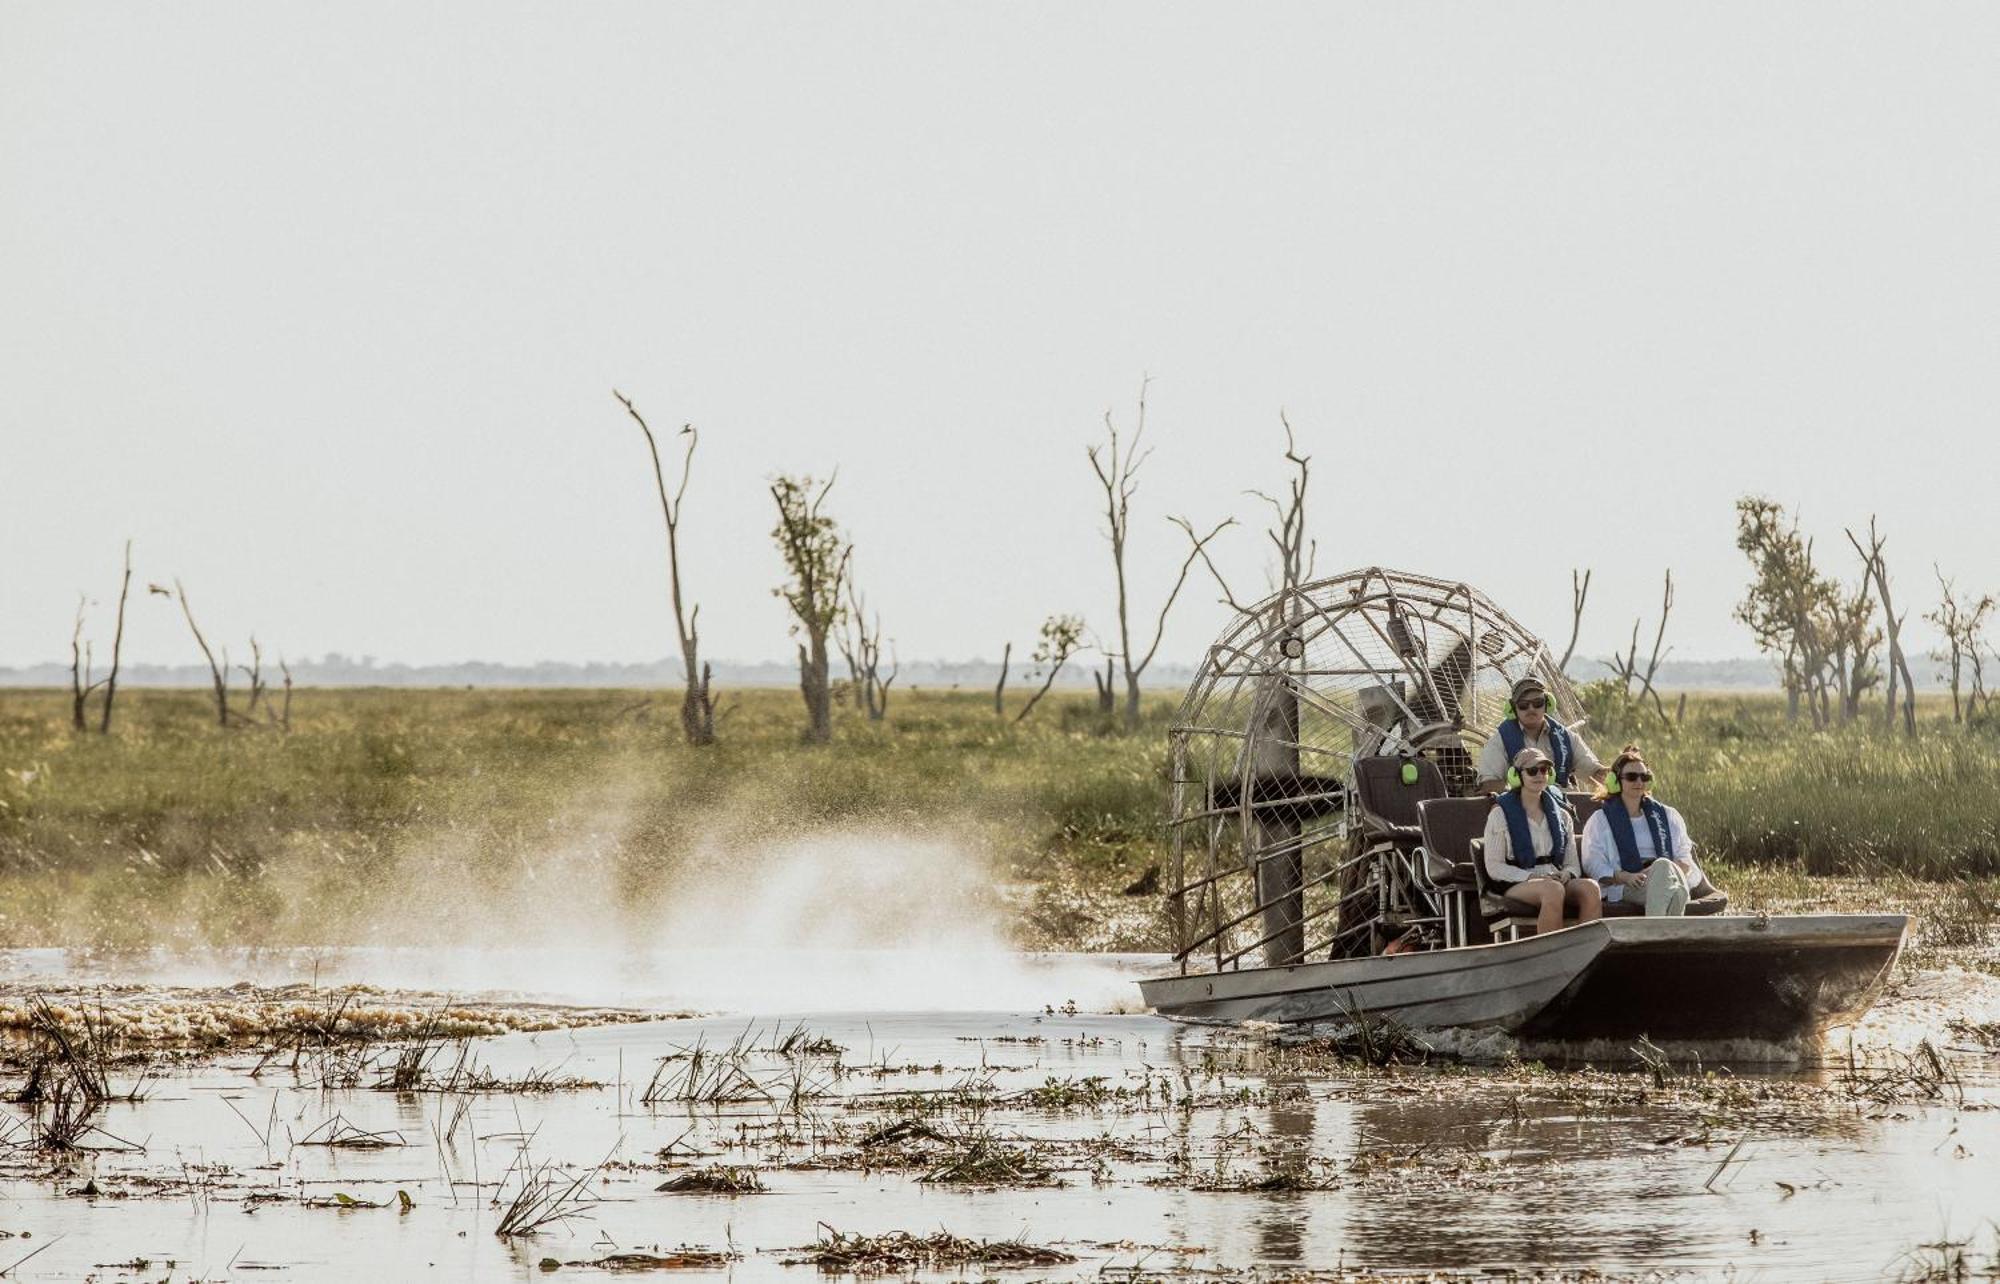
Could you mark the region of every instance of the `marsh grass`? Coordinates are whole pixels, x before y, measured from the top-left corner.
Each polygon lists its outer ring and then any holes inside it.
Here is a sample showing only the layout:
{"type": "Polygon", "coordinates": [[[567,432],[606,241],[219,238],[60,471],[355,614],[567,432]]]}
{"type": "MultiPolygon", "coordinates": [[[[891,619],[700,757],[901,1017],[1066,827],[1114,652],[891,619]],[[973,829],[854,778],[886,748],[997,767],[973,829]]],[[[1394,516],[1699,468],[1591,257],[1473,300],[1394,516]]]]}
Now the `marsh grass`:
{"type": "MultiPolygon", "coordinates": [[[[1159,948],[1166,941],[1157,898],[1119,895],[1167,857],[1162,810],[1170,694],[1149,696],[1139,734],[1115,734],[1084,695],[1059,695],[1021,727],[995,720],[985,694],[928,690],[902,695],[886,724],[841,716],[832,746],[802,746],[794,691],[740,691],[720,745],[695,751],[628,691],[314,689],[298,693],[292,735],[226,734],[213,727],[199,691],[133,690],[113,736],[73,735],[61,691],[0,691],[0,945],[429,944],[463,937],[589,931],[608,913],[646,914],[700,860],[740,860],[788,841],[856,826],[938,839],[963,848],[1028,947],[1159,948]]],[[[1695,696],[1681,725],[1601,709],[1585,733],[1602,754],[1633,737],[1648,749],[1663,797],[1684,811],[1711,872],[1741,909],[1757,899],[1811,901],[1821,878],[1850,879],[1877,893],[1894,880],[1969,886],[1929,938],[1945,949],[1985,938],[2000,864],[2000,730],[1952,727],[1938,700],[1926,698],[1916,739],[1885,733],[1876,722],[1819,733],[1786,724],[1776,696],[1695,696]]]]}

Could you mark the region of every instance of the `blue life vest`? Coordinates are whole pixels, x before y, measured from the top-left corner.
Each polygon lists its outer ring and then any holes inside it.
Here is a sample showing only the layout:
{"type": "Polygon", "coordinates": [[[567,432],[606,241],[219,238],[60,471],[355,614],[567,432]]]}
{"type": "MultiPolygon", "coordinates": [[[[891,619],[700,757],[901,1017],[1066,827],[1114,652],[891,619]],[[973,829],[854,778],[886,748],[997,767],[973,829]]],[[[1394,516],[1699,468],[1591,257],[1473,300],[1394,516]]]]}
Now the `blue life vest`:
{"type": "MultiPolygon", "coordinates": [[[[1620,864],[1625,873],[1640,873],[1648,863],[1639,853],[1632,817],[1628,813],[1620,797],[1607,797],[1601,809],[1618,849],[1620,864]]],[[[1652,798],[1647,796],[1641,800],[1641,813],[1653,837],[1657,857],[1672,858],[1673,852],[1667,808],[1652,798]]]]}
{"type": "MultiPolygon", "coordinates": [[[[1563,787],[1574,785],[1573,771],[1574,753],[1570,735],[1565,726],[1549,717],[1546,722],[1552,754],[1554,784],[1563,787]]],[[[1501,722],[1498,729],[1510,769],[1514,759],[1528,743],[1517,718],[1509,718],[1501,722]]]]}
{"type": "MultiPolygon", "coordinates": [[[[1524,869],[1532,869],[1538,863],[1524,802],[1518,790],[1511,790],[1499,795],[1496,801],[1505,816],[1509,831],[1512,863],[1524,869]]],[[[1557,791],[1544,788],[1541,800],[1542,811],[1549,826],[1553,849],[1547,860],[1559,868],[1565,865],[1572,830],[1567,808],[1556,802],[1557,791]]]]}

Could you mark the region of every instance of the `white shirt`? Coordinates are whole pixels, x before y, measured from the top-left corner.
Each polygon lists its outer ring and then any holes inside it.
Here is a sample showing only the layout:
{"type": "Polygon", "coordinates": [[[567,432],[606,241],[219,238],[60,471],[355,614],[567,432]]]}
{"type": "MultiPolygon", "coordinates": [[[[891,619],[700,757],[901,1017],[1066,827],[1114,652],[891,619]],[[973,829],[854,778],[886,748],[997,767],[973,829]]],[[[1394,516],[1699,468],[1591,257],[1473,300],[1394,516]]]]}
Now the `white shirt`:
{"type": "MultiPolygon", "coordinates": [[[[1550,827],[1539,806],[1528,809],[1526,820],[1537,861],[1534,870],[1524,869],[1513,862],[1511,831],[1504,810],[1496,803],[1487,816],[1482,852],[1485,872],[1489,880],[1498,883],[1515,883],[1525,881],[1534,873],[1548,874],[1554,871],[1553,842],[1550,827]]],[[[1582,874],[1574,835],[1567,850],[1563,853],[1562,868],[1573,875],[1582,874]]]]}
{"type": "MultiPolygon", "coordinates": [[[[1623,871],[1618,848],[1603,808],[1624,805],[1620,797],[1610,797],[1586,823],[1581,836],[1583,873],[1600,881],[1623,871]]],[[[1683,819],[1675,808],[1661,804],[1665,808],[1672,859],[1693,864],[1693,848],[1683,819]]],[[[1651,827],[1642,817],[1634,820],[1632,825],[1635,844],[1642,861],[1649,862],[1660,857],[1651,827]]],[[[1605,903],[1621,902],[1627,888],[1619,885],[1607,885],[1602,889],[1605,903]]],[[[1690,876],[1691,885],[1699,880],[1690,876]]]]}
{"type": "MultiPolygon", "coordinates": [[[[1501,734],[1497,729],[1481,749],[1477,764],[1478,778],[1482,781],[1506,781],[1510,762],[1501,734]]],[[[1567,729],[1572,749],[1571,770],[1578,781],[1584,781],[1604,765],[1575,729],[1567,729]]],[[[1523,728],[1523,747],[1536,747],[1554,760],[1554,751],[1546,720],[1539,736],[1529,736],[1523,728]]]]}

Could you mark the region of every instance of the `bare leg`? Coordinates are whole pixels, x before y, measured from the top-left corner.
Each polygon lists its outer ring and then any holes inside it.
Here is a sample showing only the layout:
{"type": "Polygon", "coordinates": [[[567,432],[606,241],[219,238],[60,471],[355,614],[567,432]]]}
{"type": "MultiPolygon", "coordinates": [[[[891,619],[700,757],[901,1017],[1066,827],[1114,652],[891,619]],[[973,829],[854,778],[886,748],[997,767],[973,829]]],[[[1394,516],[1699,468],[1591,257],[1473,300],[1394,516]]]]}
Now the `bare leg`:
{"type": "Polygon", "coordinates": [[[1591,922],[1601,917],[1601,889],[1594,879],[1580,878],[1565,884],[1565,898],[1568,904],[1576,907],[1578,922],[1591,922]]]}
{"type": "Polygon", "coordinates": [[[1550,879],[1533,879],[1510,885],[1504,895],[1509,899],[1532,906],[1537,910],[1537,934],[1544,934],[1558,930],[1562,927],[1564,898],[1562,885],[1550,879]]]}

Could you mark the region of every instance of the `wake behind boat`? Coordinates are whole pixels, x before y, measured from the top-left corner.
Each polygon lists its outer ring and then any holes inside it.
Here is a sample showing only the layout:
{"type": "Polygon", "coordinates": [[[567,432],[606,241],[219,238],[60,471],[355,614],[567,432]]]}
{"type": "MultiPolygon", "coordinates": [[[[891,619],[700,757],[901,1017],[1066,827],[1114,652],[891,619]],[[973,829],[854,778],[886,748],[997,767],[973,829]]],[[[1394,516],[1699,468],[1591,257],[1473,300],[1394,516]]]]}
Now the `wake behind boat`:
{"type": "MultiPolygon", "coordinates": [[[[1175,930],[1178,974],[1140,982],[1145,1001],[1164,1016],[1220,1021],[1304,1022],[1382,1015],[1416,1028],[1491,1028],[1540,1039],[1796,1040],[1857,1019],[1879,995],[1900,950],[1908,920],[1903,915],[1729,915],[1719,892],[1689,907],[1691,916],[1632,917],[1630,907],[1606,906],[1607,918],[1533,936],[1532,913],[1485,886],[1477,842],[1491,801],[1476,794],[1475,752],[1506,713],[1506,692],[1534,676],[1565,710],[1582,706],[1542,642],[1470,586],[1374,568],[1283,590],[1240,615],[1211,649],[1170,732],[1172,882],[1166,906],[1175,930]]],[[[1568,802],[1586,816],[1596,802],[1572,793],[1568,802]]]]}

